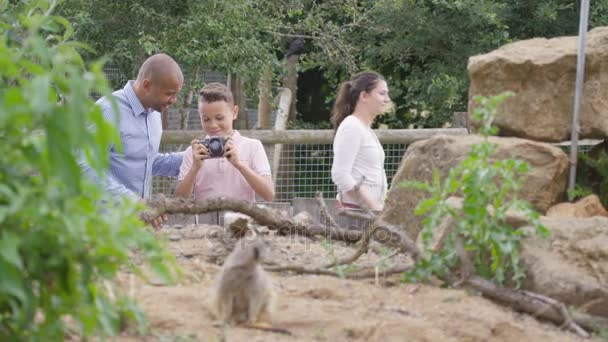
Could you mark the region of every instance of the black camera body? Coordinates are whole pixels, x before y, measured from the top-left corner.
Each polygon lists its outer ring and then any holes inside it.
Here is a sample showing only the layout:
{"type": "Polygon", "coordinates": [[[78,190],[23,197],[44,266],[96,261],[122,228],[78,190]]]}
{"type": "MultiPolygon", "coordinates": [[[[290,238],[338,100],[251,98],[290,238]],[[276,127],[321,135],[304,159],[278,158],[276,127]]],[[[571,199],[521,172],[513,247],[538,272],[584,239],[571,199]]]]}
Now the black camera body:
{"type": "Polygon", "coordinates": [[[218,158],[223,157],[225,150],[225,146],[229,138],[217,137],[208,137],[210,138],[198,140],[202,145],[206,147],[209,152],[211,158],[218,158]]]}

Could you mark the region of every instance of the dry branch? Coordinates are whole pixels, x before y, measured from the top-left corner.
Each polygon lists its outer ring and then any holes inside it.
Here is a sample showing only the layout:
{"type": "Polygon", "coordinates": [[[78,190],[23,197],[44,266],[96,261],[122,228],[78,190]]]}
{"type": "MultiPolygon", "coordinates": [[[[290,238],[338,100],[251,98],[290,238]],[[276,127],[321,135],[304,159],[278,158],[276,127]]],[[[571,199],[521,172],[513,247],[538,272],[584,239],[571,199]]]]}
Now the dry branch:
{"type": "Polygon", "coordinates": [[[398,248],[402,251],[409,254],[416,259],[418,259],[419,251],[415,244],[407,235],[403,233],[399,227],[389,224],[382,220],[378,219],[372,224],[376,226],[374,233],[374,239],[382,244],[392,247],[398,248]]]}
{"type": "Polygon", "coordinates": [[[358,231],[320,225],[309,225],[299,224],[295,222],[290,218],[271,208],[259,207],[256,204],[236,199],[224,197],[219,197],[201,201],[196,201],[192,199],[180,198],[167,198],[162,195],[156,195],[147,202],[149,208],[140,214],[141,218],[148,223],[153,219],[163,214],[200,214],[227,210],[241,213],[249,216],[259,224],[285,235],[292,234],[310,237],[319,236],[323,236],[335,240],[344,241],[350,243],[355,243],[361,239],[362,233],[358,231]]]}
{"type": "Polygon", "coordinates": [[[368,251],[369,243],[374,230],[375,229],[371,226],[364,231],[363,236],[359,243],[357,250],[350,256],[343,259],[338,260],[329,264],[324,267],[327,268],[333,267],[339,265],[350,264],[356,261],[357,259],[368,251]]]}
{"type": "Polygon", "coordinates": [[[477,291],[487,297],[506,304],[519,311],[525,312],[537,317],[559,324],[564,324],[582,337],[589,337],[588,333],[579,326],[580,325],[588,329],[597,329],[596,324],[600,323],[602,318],[585,315],[576,315],[571,316],[567,311],[564,304],[553,299],[534,293],[502,287],[490,281],[477,276],[470,276],[463,285],[477,291]]]}
{"type": "MultiPolygon", "coordinates": [[[[485,297],[504,303],[518,311],[529,313],[535,317],[541,318],[558,324],[562,324],[583,337],[589,337],[588,333],[580,327],[597,330],[600,327],[608,328],[608,319],[603,318],[580,313],[576,313],[570,314],[563,303],[542,295],[526,291],[504,287],[493,282],[475,275],[473,266],[470,257],[466,252],[462,244],[461,236],[457,236],[455,240],[455,245],[460,261],[460,276],[458,280],[452,284],[455,286],[461,285],[479,292],[485,297]]],[[[444,230],[444,235],[440,237],[438,244],[442,245],[449,234],[454,233],[454,226],[456,221],[452,219],[447,219],[442,223],[444,230]]],[[[413,250],[417,262],[420,256],[415,244],[413,250]]]]}
{"type": "MultiPolygon", "coordinates": [[[[359,246],[353,255],[349,257],[328,264],[325,268],[329,268],[338,265],[350,264],[356,261],[361,255],[365,254],[368,250],[369,244],[372,237],[374,233],[376,228],[375,224],[373,224],[368,226],[364,232],[362,237],[359,242],[359,246]]],[[[353,189],[360,206],[365,214],[371,217],[376,217],[365,205],[361,195],[360,188],[365,179],[365,175],[353,189]]],[[[323,200],[318,197],[318,201],[322,211],[324,206],[326,211],[327,209],[323,200]]],[[[330,217],[329,213],[325,214],[330,217]]],[[[335,223],[332,217],[331,220],[335,223]]]]}
{"type": "Polygon", "coordinates": [[[345,209],[341,208],[337,210],[337,214],[341,216],[351,217],[356,219],[363,220],[373,221],[375,218],[374,216],[369,216],[366,214],[357,211],[345,209]]]}
{"type": "Polygon", "coordinates": [[[323,196],[322,192],[318,191],[316,193],[316,200],[319,206],[319,210],[321,218],[326,220],[324,221],[328,222],[332,227],[339,227],[339,226],[335,220],[330,214],[326,204],[323,198],[323,196]]]}
{"type": "MultiPolygon", "coordinates": [[[[277,272],[292,272],[300,274],[304,274],[325,275],[337,277],[343,277],[349,279],[357,279],[372,278],[376,277],[377,273],[374,269],[369,269],[348,273],[341,274],[337,272],[321,268],[309,268],[301,266],[274,266],[264,268],[268,271],[277,272]]],[[[380,273],[385,276],[406,272],[412,268],[412,266],[397,266],[381,271],[380,273]]]]}

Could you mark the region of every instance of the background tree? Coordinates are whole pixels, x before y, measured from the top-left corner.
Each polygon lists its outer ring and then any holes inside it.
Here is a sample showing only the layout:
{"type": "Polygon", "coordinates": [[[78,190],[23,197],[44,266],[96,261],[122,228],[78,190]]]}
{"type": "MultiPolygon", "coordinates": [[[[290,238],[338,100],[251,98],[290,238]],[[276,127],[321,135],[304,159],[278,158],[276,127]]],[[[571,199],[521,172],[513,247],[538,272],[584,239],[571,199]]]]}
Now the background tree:
{"type": "MultiPolygon", "coordinates": [[[[451,121],[453,111],[466,111],[468,84],[466,67],[469,56],[488,52],[512,41],[534,37],[551,37],[577,34],[579,1],[553,0],[526,1],[470,0],[345,0],[325,1],[321,0],[281,1],[277,0],[209,1],[188,1],[172,2],[135,0],[127,2],[119,1],[67,0],[62,8],[76,23],[78,37],[96,47],[96,56],[105,55],[131,74],[144,56],[161,50],[175,56],[185,69],[187,77],[194,80],[194,67],[206,68],[242,77],[249,98],[258,97],[257,87],[266,67],[271,69],[275,87],[288,73],[286,54],[291,41],[300,38],[303,44],[297,65],[298,78],[297,109],[300,120],[316,123],[327,120],[338,83],[358,70],[371,69],[381,72],[389,81],[392,97],[398,105],[395,112],[382,118],[381,122],[393,127],[437,127],[451,121]]],[[[608,25],[608,4],[604,1],[593,1],[591,5],[590,27],[608,25]]],[[[190,80],[187,79],[184,93],[187,98],[190,80]]]]}

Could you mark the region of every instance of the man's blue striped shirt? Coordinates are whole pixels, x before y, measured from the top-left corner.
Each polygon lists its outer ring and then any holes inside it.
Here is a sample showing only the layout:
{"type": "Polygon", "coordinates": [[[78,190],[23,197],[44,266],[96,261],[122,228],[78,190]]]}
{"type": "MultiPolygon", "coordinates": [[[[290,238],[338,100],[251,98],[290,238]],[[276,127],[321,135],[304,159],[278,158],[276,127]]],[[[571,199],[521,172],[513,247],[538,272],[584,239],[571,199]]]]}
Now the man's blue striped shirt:
{"type": "Polygon", "coordinates": [[[116,145],[110,146],[110,172],[101,177],[94,172],[86,163],[80,162],[84,173],[92,179],[95,183],[103,185],[114,197],[128,196],[134,198],[149,198],[152,182],[152,176],[177,176],[184,152],[163,154],[158,153],[162,132],[162,125],[161,114],[153,109],[145,109],[132,88],[133,81],[129,81],[124,88],[113,93],[118,105],[119,115],[115,118],[111,102],[105,97],[98,99],[97,104],[101,106],[105,119],[115,123],[120,132],[120,137],[122,145],[122,153],[118,153],[116,145]],[[116,119],[120,120],[117,124],[116,119]]]}

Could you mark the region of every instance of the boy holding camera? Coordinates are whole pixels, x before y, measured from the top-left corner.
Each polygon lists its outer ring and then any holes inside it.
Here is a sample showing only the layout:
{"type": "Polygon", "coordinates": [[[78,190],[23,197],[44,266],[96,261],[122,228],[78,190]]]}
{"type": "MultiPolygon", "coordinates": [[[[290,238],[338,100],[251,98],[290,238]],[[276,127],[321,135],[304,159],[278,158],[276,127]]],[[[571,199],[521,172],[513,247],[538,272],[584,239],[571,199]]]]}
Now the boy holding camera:
{"type": "Polygon", "coordinates": [[[203,140],[195,139],[185,152],[179,173],[175,196],[190,197],[193,193],[195,198],[200,200],[212,197],[225,196],[240,199],[251,202],[255,202],[255,193],[267,201],[272,201],[274,194],[274,185],[271,178],[270,166],[262,144],[259,140],[241,136],[239,132],[233,129],[233,123],[238,114],[238,106],[235,105],[231,91],[224,85],[220,83],[210,83],[201,89],[198,108],[202,126],[207,136],[203,140]]]}

